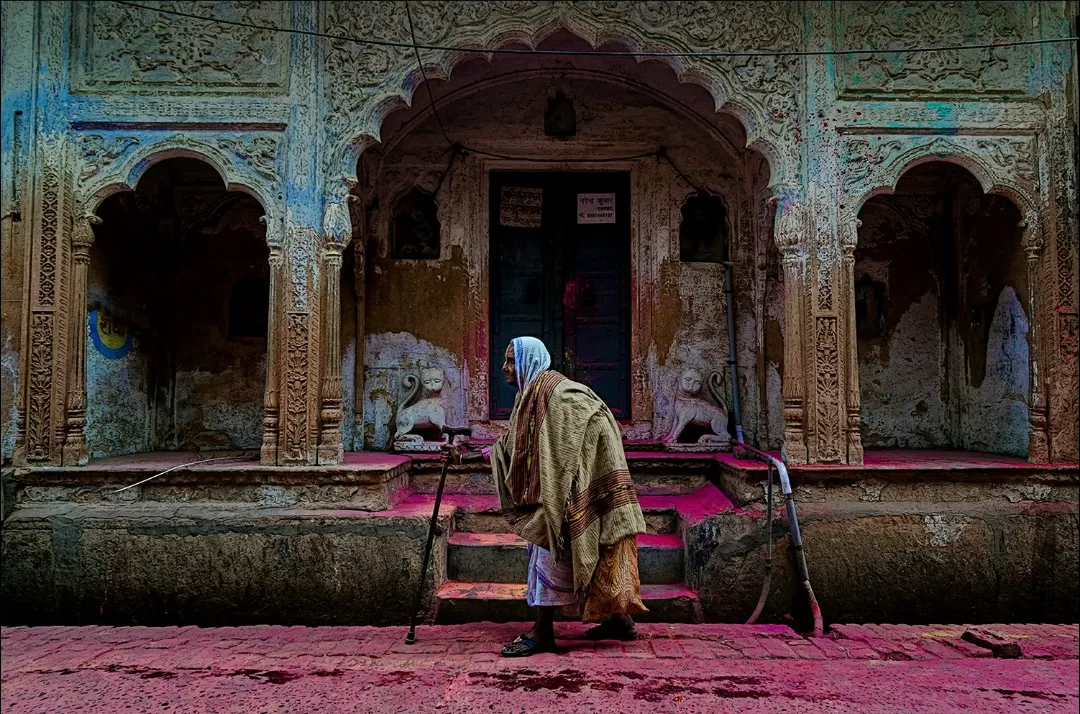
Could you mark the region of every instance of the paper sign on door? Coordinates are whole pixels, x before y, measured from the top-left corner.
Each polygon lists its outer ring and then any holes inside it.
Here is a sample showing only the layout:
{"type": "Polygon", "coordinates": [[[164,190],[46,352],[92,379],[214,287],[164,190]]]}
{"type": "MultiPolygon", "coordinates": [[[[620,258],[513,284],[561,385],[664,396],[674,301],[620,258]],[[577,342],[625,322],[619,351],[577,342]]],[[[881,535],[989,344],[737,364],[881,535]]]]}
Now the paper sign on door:
{"type": "Polygon", "coordinates": [[[503,186],[501,190],[500,203],[500,225],[509,227],[536,228],[541,228],[542,198],[542,189],[533,187],[519,187],[503,186]]]}
{"type": "Polygon", "coordinates": [[[578,195],[577,224],[616,224],[615,211],[615,193],[587,193],[578,195]]]}

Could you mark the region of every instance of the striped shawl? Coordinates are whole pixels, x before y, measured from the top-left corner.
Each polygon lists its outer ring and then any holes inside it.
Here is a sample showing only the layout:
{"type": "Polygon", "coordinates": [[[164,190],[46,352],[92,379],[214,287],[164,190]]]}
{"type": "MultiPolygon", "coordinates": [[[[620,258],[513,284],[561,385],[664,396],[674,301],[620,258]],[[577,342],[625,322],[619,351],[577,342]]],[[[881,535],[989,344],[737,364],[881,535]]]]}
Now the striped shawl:
{"type": "Polygon", "coordinates": [[[542,372],[515,401],[509,429],[492,448],[491,462],[500,502],[512,530],[526,540],[550,551],[556,560],[566,555],[565,540],[569,537],[576,593],[586,593],[599,559],[601,546],[610,546],[627,537],[645,532],[645,523],[629,473],[617,423],[604,402],[587,387],[552,371],[542,372]]]}

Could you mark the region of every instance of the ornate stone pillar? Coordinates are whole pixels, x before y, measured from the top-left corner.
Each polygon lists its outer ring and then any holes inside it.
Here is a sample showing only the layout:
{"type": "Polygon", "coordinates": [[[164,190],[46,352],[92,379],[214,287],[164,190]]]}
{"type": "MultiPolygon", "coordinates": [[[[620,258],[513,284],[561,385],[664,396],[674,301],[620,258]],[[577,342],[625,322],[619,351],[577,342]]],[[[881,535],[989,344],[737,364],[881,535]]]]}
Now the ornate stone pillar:
{"type": "Polygon", "coordinates": [[[73,259],[74,263],[70,311],[71,329],[71,345],[65,435],[62,451],[62,465],[67,466],[81,466],[88,463],[89,458],[85,434],[87,398],[86,366],[87,312],[87,280],[90,257],[89,252],[95,238],[92,226],[101,224],[102,220],[92,213],[85,213],[76,220],[72,240],[73,259]]]}
{"type": "Polygon", "coordinates": [[[1040,309],[1042,305],[1039,295],[1043,285],[1040,268],[1043,243],[1039,214],[1032,210],[1027,212],[1019,227],[1024,229],[1022,246],[1026,254],[1028,289],[1028,315],[1030,327],[1029,348],[1029,462],[1045,463],[1050,460],[1047,420],[1047,406],[1040,369],[1042,362],[1042,330],[1040,309]]]}
{"type": "MultiPolygon", "coordinates": [[[[279,367],[281,334],[280,317],[282,313],[280,288],[283,281],[282,271],[283,261],[281,245],[272,244],[270,248],[269,265],[269,289],[267,343],[267,370],[264,403],[263,438],[260,453],[260,462],[264,465],[277,465],[280,416],[280,371],[279,367]]],[[[260,220],[267,224],[268,231],[272,228],[264,215],[260,220]]]]}
{"type": "Polygon", "coordinates": [[[847,465],[859,465],[863,463],[864,452],[861,440],[861,410],[855,300],[854,253],[858,238],[858,229],[863,224],[857,217],[850,215],[841,215],[841,246],[843,253],[844,279],[845,288],[841,296],[841,305],[847,307],[844,312],[846,352],[846,424],[845,429],[846,435],[847,465]]]}
{"type": "Polygon", "coordinates": [[[344,451],[341,431],[343,386],[341,372],[340,327],[340,283],[342,252],[351,239],[351,222],[348,211],[350,196],[329,202],[326,208],[323,227],[324,232],[323,277],[324,292],[322,313],[325,317],[325,327],[324,332],[326,337],[320,399],[320,437],[317,451],[319,464],[342,464],[344,451]]]}
{"type": "Polygon", "coordinates": [[[42,137],[35,155],[39,157],[34,198],[31,208],[30,260],[29,264],[27,306],[24,312],[24,356],[20,360],[25,362],[23,402],[14,455],[15,465],[60,465],[63,461],[63,443],[67,432],[68,354],[70,344],[68,299],[73,267],[69,258],[72,245],[69,234],[73,225],[74,183],[68,157],[68,147],[61,133],[42,137]]]}
{"type": "Polygon", "coordinates": [[[803,238],[807,224],[806,206],[786,194],[769,199],[775,205],[774,236],[781,253],[784,273],[784,360],[782,389],[784,428],[783,460],[790,464],[804,464],[808,461],[805,428],[805,403],[803,325],[803,293],[805,288],[806,252],[803,238]]]}

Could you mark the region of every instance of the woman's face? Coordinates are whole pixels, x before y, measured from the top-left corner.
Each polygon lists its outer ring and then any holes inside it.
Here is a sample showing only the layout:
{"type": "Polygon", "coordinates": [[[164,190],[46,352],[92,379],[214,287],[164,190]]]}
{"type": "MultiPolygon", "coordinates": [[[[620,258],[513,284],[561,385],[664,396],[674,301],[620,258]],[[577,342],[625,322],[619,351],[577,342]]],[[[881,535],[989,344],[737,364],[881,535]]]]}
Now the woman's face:
{"type": "Polygon", "coordinates": [[[504,354],[504,362],[502,368],[507,383],[516,386],[517,382],[516,377],[516,369],[513,344],[511,343],[507,348],[504,354]]]}

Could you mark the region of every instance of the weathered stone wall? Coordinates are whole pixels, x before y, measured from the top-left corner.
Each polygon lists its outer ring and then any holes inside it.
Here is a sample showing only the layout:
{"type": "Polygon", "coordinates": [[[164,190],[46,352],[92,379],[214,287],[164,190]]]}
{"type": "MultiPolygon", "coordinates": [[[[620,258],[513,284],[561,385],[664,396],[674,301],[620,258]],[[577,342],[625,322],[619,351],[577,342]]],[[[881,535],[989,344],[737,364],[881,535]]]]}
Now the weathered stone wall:
{"type": "MultiPolygon", "coordinates": [[[[244,512],[204,505],[164,507],[129,505],[123,517],[97,506],[59,505],[20,509],[4,526],[0,590],[4,597],[3,623],[43,624],[51,622],[161,625],[168,623],[227,625],[250,623],[386,625],[408,621],[407,604],[413,602],[430,514],[377,518],[349,512],[270,509],[244,512]]],[[[446,537],[437,539],[431,562],[445,564],[446,537]]],[[[441,582],[444,576],[439,565],[429,569],[429,583],[441,582]]],[[[449,515],[442,517],[443,528],[449,527],[449,515]]]]}
{"type": "MultiPolygon", "coordinates": [[[[710,4],[496,3],[200,2],[190,9],[217,19],[408,42],[410,8],[418,42],[446,48],[421,51],[427,73],[438,85],[473,57],[453,47],[537,46],[565,32],[583,45],[705,52],[723,48],[792,50],[869,49],[883,52],[832,56],[679,56],[643,62],[638,89],[685,116],[685,88],[700,87],[706,108],[693,110],[702,124],[738,122],[738,142],[767,160],[768,186],[742,185],[736,193],[750,202],[728,209],[758,227],[778,243],[779,267],[756,240],[753,261],[736,279],[741,308],[738,357],[745,364],[747,421],[761,442],[774,445],[782,427],[785,455],[791,462],[858,463],[862,460],[860,386],[852,300],[858,212],[872,195],[893,190],[905,171],[932,158],[962,165],[984,190],[1008,199],[1024,217],[1023,242],[1029,291],[1016,297],[1029,322],[1028,453],[1033,461],[1077,459],[1077,256],[1075,50],[1069,42],[889,56],[888,47],[1058,38],[1075,34],[1076,2],[1041,3],[761,3],[710,4]]],[[[21,464],[85,463],[86,344],[78,338],[85,320],[86,260],[102,200],[133,187],[151,165],[167,158],[196,157],[213,167],[230,189],[251,193],[265,214],[273,300],[263,403],[262,456],[266,463],[289,465],[340,462],[348,377],[340,372],[349,347],[341,342],[340,257],[365,209],[347,201],[367,180],[357,176],[359,157],[396,133],[388,118],[404,106],[422,107],[425,93],[413,50],[221,25],[105,2],[43,2],[4,9],[3,167],[26,169],[3,189],[2,247],[5,281],[0,346],[2,448],[21,464]]],[[[649,337],[635,347],[635,404],[643,420],[629,435],[640,438],[653,428],[667,376],[655,371],[680,359],[714,359],[699,335],[675,331],[673,358],[649,337]]],[[[639,289],[685,305],[687,285],[712,277],[664,274],[659,251],[638,263],[656,270],[639,289]]],[[[445,236],[448,263],[459,245],[467,296],[474,296],[487,266],[470,263],[471,236],[445,236]]],[[[486,344],[463,337],[462,385],[467,395],[484,394],[473,366],[488,360],[486,344]]],[[[972,395],[972,412],[989,419],[996,398],[1023,385],[972,395]]],[[[450,185],[483,186],[483,164],[465,161],[450,185]]],[[[1022,437],[1010,427],[1009,435],[960,439],[974,448],[1006,440],[1015,452],[1022,437]]],[[[642,167],[643,187],[664,179],[666,169],[642,167]]],[[[463,417],[483,423],[483,404],[469,401],[463,417]]],[[[463,325],[479,324],[483,299],[473,301],[463,325]]],[[[638,309],[640,334],[662,332],[638,309]]],[[[377,322],[371,335],[410,334],[377,322]]],[[[374,372],[370,393],[392,386],[374,372]]],[[[447,364],[462,361],[445,344],[447,364]]],[[[360,249],[378,236],[361,232],[360,249]]],[[[364,303],[402,298],[370,295],[364,303]]]]}
{"type": "MultiPolygon", "coordinates": [[[[951,622],[1075,622],[1080,616],[1078,581],[1078,519],[1075,503],[1010,503],[1004,501],[942,504],[938,506],[904,502],[800,504],[799,519],[812,585],[827,622],[890,622],[912,624],[951,622]]],[[[741,623],[754,610],[764,578],[765,533],[760,512],[717,515],[686,531],[688,583],[698,591],[707,620],[741,623]]],[[[786,527],[779,525],[775,532],[771,595],[764,612],[765,621],[776,621],[789,614],[806,621],[806,599],[799,584],[786,527]]]]}
{"type": "MultiPolygon", "coordinates": [[[[374,513],[326,508],[310,501],[284,506],[241,504],[229,498],[217,502],[184,503],[193,483],[182,489],[161,485],[119,508],[84,491],[85,503],[44,502],[48,489],[23,490],[20,506],[3,525],[0,582],[3,624],[404,624],[408,619],[427,530],[427,503],[374,513]]],[[[889,482],[832,478],[820,471],[798,486],[798,511],[811,580],[827,623],[876,622],[923,624],[938,622],[1075,622],[1080,616],[1078,549],[1080,543],[1075,478],[1063,471],[1025,480],[904,478],[889,482]]],[[[763,582],[766,535],[760,483],[743,482],[757,500],[715,513],[702,512],[697,500],[678,514],[687,582],[699,594],[707,622],[743,622],[753,610],[763,582]]],[[[806,606],[791,556],[786,522],[778,502],[774,536],[774,573],[762,622],[781,622],[789,614],[804,623],[806,606]]],[[[461,524],[453,506],[443,506],[427,594],[446,578],[446,534],[461,524]]],[[[229,478],[200,486],[223,497],[237,480],[229,478]]],[[[257,497],[250,474],[238,474],[249,497],[257,497]]],[[[326,498],[328,488],[304,496],[326,498]]]]}

